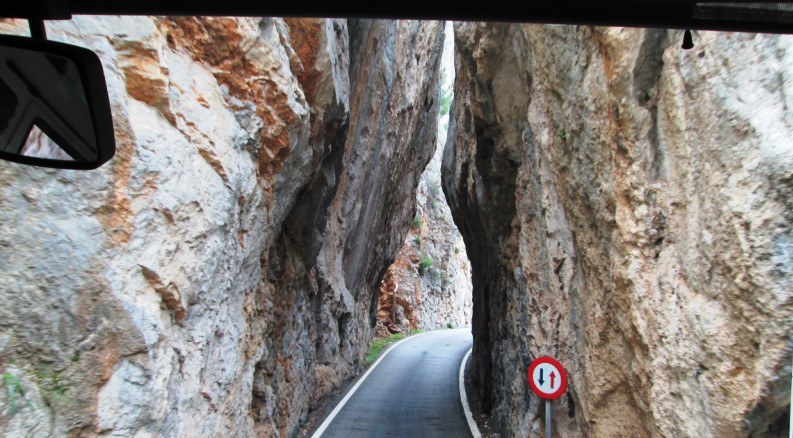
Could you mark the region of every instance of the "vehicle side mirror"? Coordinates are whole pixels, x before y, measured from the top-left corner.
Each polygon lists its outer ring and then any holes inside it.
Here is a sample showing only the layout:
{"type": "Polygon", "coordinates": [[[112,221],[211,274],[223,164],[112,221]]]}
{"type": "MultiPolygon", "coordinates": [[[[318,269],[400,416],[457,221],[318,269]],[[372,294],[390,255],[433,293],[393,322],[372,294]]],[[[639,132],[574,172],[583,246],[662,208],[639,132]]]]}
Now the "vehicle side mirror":
{"type": "Polygon", "coordinates": [[[109,160],[115,154],[115,140],[108,96],[101,62],[95,53],[84,48],[46,40],[12,36],[0,36],[0,158],[25,164],[47,167],[78,169],[95,169],[109,160]]]}

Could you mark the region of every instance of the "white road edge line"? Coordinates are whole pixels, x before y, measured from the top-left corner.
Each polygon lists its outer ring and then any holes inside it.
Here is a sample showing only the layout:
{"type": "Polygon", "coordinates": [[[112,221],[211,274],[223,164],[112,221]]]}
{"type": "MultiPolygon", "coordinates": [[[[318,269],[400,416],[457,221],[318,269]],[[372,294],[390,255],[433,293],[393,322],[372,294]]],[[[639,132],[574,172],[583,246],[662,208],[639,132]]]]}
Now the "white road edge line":
{"type": "Polygon", "coordinates": [[[369,375],[390,352],[394,350],[397,346],[403,342],[432,332],[424,332],[419,334],[407,337],[395,343],[383,353],[365,373],[339,403],[311,437],[314,438],[320,438],[324,432],[330,425],[333,420],[369,375]]]}
{"type": "Polygon", "coordinates": [[[459,374],[459,391],[462,404],[469,428],[474,438],[481,438],[481,434],[471,412],[468,402],[465,388],[464,375],[465,366],[469,357],[472,352],[472,348],[468,350],[461,363],[459,374]]]}

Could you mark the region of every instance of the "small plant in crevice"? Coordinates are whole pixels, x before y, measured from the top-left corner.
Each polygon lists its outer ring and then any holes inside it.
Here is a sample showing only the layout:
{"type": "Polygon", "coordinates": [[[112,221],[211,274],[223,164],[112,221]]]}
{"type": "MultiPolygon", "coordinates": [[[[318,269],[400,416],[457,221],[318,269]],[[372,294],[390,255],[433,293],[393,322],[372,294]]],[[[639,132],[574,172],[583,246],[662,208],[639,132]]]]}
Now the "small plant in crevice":
{"type": "Polygon", "coordinates": [[[422,228],[421,227],[423,223],[421,216],[419,214],[415,214],[417,215],[412,219],[411,224],[411,228],[416,229],[422,228]]]}
{"type": "Polygon", "coordinates": [[[39,382],[39,386],[42,397],[48,405],[66,402],[71,398],[67,394],[69,387],[66,381],[63,380],[60,372],[46,365],[44,368],[33,371],[39,382]]]}
{"type": "Polygon", "coordinates": [[[418,270],[419,274],[423,276],[427,271],[433,264],[433,262],[431,258],[430,258],[426,255],[422,255],[418,266],[418,270]]]}
{"type": "Polygon", "coordinates": [[[447,322],[446,326],[448,329],[452,329],[454,328],[454,324],[450,321],[448,322],[447,322]]]}
{"type": "Polygon", "coordinates": [[[441,86],[439,91],[440,97],[440,108],[439,115],[442,117],[448,115],[453,101],[454,94],[453,89],[450,82],[447,78],[448,77],[447,73],[444,68],[441,72],[441,86]]]}
{"type": "Polygon", "coordinates": [[[430,193],[433,198],[438,198],[441,192],[440,184],[437,182],[433,182],[430,187],[430,193]]]}
{"type": "Polygon", "coordinates": [[[442,279],[442,274],[440,270],[435,268],[430,270],[431,278],[434,283],[441,283],[442,279]]]}
{"type": "Polygon", "coordinates": [[[23,401],[26,406],[33,411],[33,407],[25,397],[25,391],[19,379],[15,375],[6,372],[2,376],[3,386],[5,390],[5,395],[8,401],[9,407],[8,412],[4,412],[9,415],[10,415],[16,412],[19,408],[19,401],[23,401]]]}
{"type": "Polygon", "coordinates": [[[429,188],[429,194],[427,202],[431,209],[438,207],[438,202],[437,202],[440,198],[441,190],[440,186],[438,182],[431,182],[429,188]]]}
{"type": "Polygon", "coordinates": [[[561,141],[565,142],[567,139],[567,134],[565,130],[561,128],[560,128],[558,129],[557,130],[557,135],[561,141]]]}
{"type": "Polygon", "coordinates": [[[416,236],[415,236],[413,240],[416,245],[421,245],[422,241],[422,237],[418,235],[416,236]]]}
{"type": "Polygon", "coordinates": [[[454,250],[455,254],[459,254],[460,250],[460,248],[458,247],[454,247],[454,250]]]}

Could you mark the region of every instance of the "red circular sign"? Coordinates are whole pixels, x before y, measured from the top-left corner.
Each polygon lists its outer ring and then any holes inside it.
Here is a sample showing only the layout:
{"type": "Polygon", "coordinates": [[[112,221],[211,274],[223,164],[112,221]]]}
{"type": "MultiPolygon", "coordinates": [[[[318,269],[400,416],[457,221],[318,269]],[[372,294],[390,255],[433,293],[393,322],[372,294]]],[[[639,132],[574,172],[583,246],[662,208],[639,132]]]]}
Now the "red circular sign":
{"type": "Polygon", "coordinates": [[[527,374],[528,381],[533,392],[543,399],[553,400],[559,398],[565,391],[567,387],[567,376],[565,371],[561,364],[556,360],[547,356],[536,358],[530,365],[527,374]]]}

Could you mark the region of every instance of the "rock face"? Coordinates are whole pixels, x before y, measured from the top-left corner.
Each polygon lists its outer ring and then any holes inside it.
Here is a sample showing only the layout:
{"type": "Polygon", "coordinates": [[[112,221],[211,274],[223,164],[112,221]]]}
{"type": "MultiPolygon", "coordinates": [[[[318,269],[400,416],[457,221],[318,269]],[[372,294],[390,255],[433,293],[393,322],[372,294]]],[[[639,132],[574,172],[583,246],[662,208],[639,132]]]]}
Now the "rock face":
{"type": "MultiPolygon", "coordinates": [[[[397,256],[396,261],[389,268],[381,283],[378,307],[378,322],[390,333],[406,333],[413,329],[430,330],[451,327],[462,327],[470,325],[472,310],[472,292],[470,263],[467,259],[463,240],[455,226],[440,187],[440,164],[443,147],[439,148],[422,176],[417,197],[417,218],[397,256]]],[[[382,329],[380,335],[388,334],[382,329]]]]}
{"type": "MultiPolygon", "coordinates": [[[[451,327],[461,327],[470,325],[472,308],[470,263],[467,259],[463,240],[453,221],[452,216],[441,189],[441,163],[449,117],[448,113],[440,115],[438,126],[438,144],[433,157],[422,174],[416,198],[417,214],[413,219],[410,231],[394,263],[389,268],[381,283],[378,307],[378,328],[381,335],[398,332],[407,333],[412,329],[430,330],[451,327]]],[[[442,58],[442,96],[450,100],[454,77],[453,50],[453,32],[451,23],[447,23],[442,58]]]]}
{"type": "MultiPolygon", "coordinates": [[[[441,23],[297,19],[77,18],[47,25],[51,38],[95,49],[103,62],[112,105],[118,152],[109,164],[93,172],[47,170],[0,162],[0,297],[0,373],[25,391],[12,401],[4,392],[0,434],[7,436],[92,435],[96,434],[186,436],[294,436],[311,405],[357,370],[373,333],[378,283],[403,242],[416,208],[413,202],[419,176],[435,150],[440,49],[443,38],[441,23]]],[[[24,32],[24,22],[4,21],[2,33],[24,32]]]]}
{"type": "Polygon", "coordinates": [[[787,434],[792,339],[793,198],[793,37],[782,36],[696,32],[694,50],[680,50],[681,31],[467,23],[456,25],[457,69],[453,114],[443,162],[443,188],[471,259],[474,291],[474,377],[486,411],[490,412],[497,430],[505,436],[524,436],[543,429],[543,405],[528,389],[524,370],[534,356],[554,355],[569,369],[570,390],[555,404],[554,433],[563,436],[684,436],[721,437],[787,434]]]}

